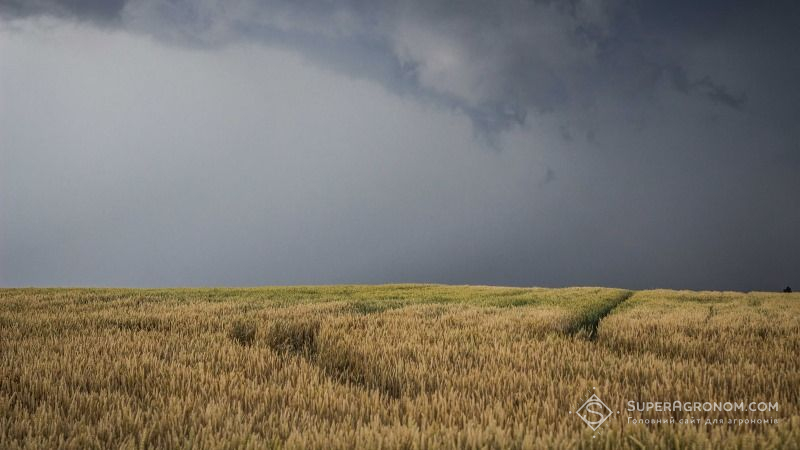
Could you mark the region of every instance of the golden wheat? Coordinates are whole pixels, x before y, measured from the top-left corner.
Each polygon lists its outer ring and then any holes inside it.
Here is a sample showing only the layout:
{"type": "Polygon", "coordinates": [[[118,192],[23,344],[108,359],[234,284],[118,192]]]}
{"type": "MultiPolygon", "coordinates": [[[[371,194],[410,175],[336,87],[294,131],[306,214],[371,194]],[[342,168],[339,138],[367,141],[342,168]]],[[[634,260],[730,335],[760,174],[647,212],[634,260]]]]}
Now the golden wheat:
{"type": "MultiPolygon", "coordinates": [[[[599,288],[531,289],[426,285],[392,285],[230,289],[120,290],[116,289],[0,289],[0,448],[655,448],[799,448],[800,436],[800,295],[657,291],[636,292],[599,288]],[[629,423],[628,417],[645,418],[650,414],[622,410],[628,400],[742,401],[779,402],[777,425],[654,425],[629,423]],[[572,414],[585,391],[593,387],[615,412],[598,434],[572,414]]],[[[762,413],[715,413],[726,419],[762,413]]],[[[675,412],[676,421],[698,414],[675,412]]]]}

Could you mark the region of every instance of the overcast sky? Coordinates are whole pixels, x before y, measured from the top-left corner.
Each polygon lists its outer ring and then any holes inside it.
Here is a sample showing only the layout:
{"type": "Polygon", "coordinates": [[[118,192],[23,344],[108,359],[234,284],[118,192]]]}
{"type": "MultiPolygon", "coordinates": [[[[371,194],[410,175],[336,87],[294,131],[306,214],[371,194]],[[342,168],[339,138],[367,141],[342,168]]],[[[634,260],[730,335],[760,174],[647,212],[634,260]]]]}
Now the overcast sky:
{"type": "Polygon", "coordinates": [[[795,2],[580,0],[563,1],[331,0],[0,0],[0,286],[55,285],[168,286],[423,282],[541,286],[596,285],[638,288],[773,290],[800,283],[800,10],[795,2]]]}

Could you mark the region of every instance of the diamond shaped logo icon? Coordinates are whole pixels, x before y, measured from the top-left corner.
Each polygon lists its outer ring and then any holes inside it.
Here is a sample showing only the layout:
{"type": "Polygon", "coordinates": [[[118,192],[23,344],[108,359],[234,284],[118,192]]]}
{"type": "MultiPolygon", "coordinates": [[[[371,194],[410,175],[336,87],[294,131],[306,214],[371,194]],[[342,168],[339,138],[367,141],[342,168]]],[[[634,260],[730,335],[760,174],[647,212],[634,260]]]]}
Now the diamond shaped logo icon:
{"type": "Polygon", "coordinates": [[[610,408],[602,402],[596,394],[593,394],[575,413],[593,430],[595,430],[603,424],[613,413],[610,408]]]}

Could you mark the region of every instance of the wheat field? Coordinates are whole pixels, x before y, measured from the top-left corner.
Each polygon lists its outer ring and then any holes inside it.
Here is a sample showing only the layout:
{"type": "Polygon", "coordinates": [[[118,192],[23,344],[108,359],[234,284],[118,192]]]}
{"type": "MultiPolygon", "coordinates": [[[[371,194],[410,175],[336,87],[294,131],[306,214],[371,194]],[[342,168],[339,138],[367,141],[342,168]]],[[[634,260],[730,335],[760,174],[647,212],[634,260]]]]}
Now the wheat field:
{"type": "Polygon", "coordinates": [[[0,448],[406,448],[684,448],[799,449],[800,441],[800,294],[622,290],[598,288],[541,289],[428,285],[387,285],[217,289],[0,289],[0,448]],[[778,411],[685,412],[627,411],[629,401],[778,403],[778,411]],[[614,411],[596,432],[576,416],[583,401],[594,392],[614,411]]]}

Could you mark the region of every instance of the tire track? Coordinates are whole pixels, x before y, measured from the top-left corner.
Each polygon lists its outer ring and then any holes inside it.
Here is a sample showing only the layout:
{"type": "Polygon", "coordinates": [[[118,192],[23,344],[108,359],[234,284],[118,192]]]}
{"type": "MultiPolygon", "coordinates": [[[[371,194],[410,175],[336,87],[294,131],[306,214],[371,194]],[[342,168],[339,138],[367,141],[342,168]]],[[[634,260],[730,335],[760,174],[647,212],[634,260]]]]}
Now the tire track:
{"type": "Polygon", "coordinates": [[[613,310],[622,304],[633,296],[636,291],[627,291],[616,299],[603,306],[603,307],[582,318],[575,326],[571,334],[575,335],[580,333],[584,333],[588,341],[595,341],[597,338],[597,332],[599,325],[602,320],[613,312],[613,310]]]}

